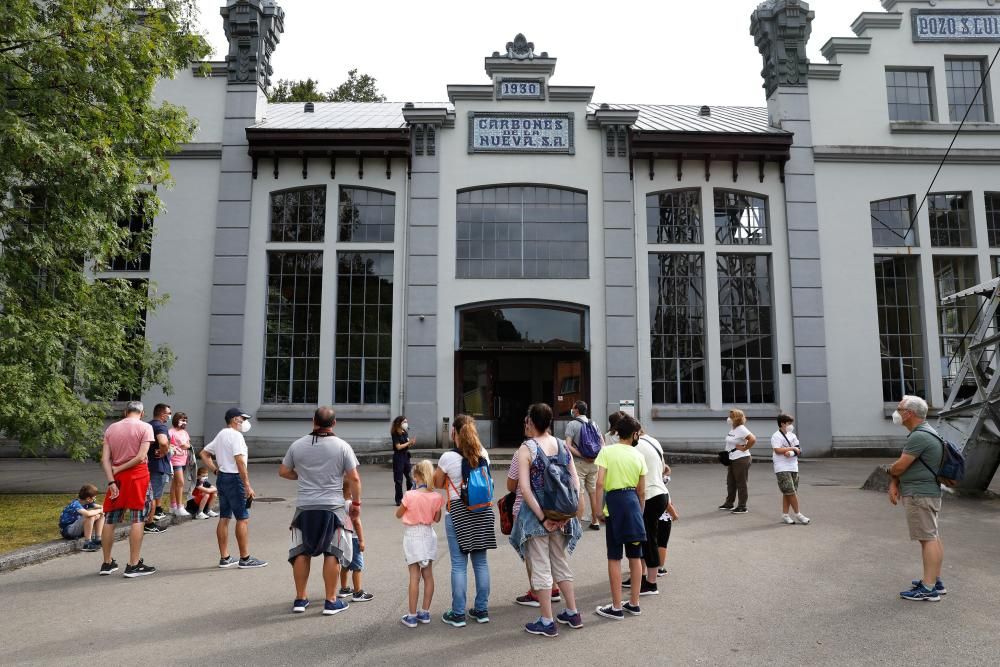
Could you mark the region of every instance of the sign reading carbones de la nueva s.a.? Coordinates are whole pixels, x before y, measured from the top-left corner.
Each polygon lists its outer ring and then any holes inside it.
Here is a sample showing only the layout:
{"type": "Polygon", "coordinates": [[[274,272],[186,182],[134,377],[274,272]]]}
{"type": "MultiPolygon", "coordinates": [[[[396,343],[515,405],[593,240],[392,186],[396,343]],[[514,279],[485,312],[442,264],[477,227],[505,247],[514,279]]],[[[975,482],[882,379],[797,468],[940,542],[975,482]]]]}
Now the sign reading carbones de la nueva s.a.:
{"type": "Polygon", "coordinates": [[[911,9],[913,41],[918,42],[1000,42],[1000,9],[972,9],[968,10],[958,9],[953,10],[935,9],[911,9]]]}
{"type": "Polygon", "coordinates": [[[469,141],[468,152],[473,153],[554,153],[571,154],[575,153],[574,140],[574,118],[572,113],[514,112],[469,112],[469,141]]]}

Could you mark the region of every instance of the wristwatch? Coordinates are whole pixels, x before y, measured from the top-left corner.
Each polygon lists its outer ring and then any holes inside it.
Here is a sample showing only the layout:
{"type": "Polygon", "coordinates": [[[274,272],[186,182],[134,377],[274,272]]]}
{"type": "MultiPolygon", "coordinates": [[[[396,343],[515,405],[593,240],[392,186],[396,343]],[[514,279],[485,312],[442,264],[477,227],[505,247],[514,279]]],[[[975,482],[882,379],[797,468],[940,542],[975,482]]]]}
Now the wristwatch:
{"type": "Polygon", "coordinates": [[[108,482],[108,486],[115,485],[117,486],[118,484],[117,480],[112,480],[108,482]]]}

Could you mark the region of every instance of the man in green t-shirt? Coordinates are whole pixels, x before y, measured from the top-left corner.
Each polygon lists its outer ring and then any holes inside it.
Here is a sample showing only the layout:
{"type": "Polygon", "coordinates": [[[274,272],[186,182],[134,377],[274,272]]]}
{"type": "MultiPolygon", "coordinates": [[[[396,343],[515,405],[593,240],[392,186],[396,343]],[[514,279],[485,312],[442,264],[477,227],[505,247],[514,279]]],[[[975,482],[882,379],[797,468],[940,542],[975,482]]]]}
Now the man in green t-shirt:
{"type": "Polygon", "coordinates": [[[892,417],[895,424],[904,426],[910,433],[899,459],[888,468],[890,476],[889,497],[891,504],[896,505],[902,497],[911,540],[920,541],[923,566],[923,578],[911,582],[912,588],[900,593],[900,598],[917,601],[939,601],[941,596],[947,592],[940,578],[943,559],[943,547],[938,530],[938,517],[941,506],[941,487],[933,471],[940,468],[944,451],[942,440],[926,422],[928,406],[924,399],[914,396],[903,396],[892,417]]]}

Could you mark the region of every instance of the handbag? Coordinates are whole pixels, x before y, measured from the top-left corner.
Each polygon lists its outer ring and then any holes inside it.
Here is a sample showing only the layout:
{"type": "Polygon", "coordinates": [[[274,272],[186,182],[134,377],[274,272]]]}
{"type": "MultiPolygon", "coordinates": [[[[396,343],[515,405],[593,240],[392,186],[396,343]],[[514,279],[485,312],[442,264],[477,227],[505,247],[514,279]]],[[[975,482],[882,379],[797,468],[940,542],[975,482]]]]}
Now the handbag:
{"type": "Polygon", "coordinates": [[[719,463],[727,467],[731,465],[731,460],[729,455],[731,451],[725,450],[720,450],[717,455],[719,463]]]}
{"type": "Polygon", "coordinates": [[[500,524],[500,530],[503,535],[510,535],[512,531],[514,519],[513,508],[516,498],[516,492],[510,492],[497,502],[500,524]]]}

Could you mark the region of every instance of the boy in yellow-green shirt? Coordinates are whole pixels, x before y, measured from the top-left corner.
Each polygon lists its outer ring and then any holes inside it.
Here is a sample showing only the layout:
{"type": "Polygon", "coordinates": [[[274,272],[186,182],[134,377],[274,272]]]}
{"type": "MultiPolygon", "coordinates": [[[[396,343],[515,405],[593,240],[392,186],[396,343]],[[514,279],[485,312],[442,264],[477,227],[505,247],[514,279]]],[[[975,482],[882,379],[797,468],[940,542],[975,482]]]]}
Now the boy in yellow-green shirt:
{"type": "Polygon", "coordinates": [[[624,554],[628,558],[632,581],[640,581],[642,577],[642,545],[646,540],[643,512],[647,466],[643,457],[633,448],[642,428],[635,419],[622,413],[616,413],[609,418],[611,425],[612,443],[603,447],[594,463],[598,467],[597,496],[604,499],[605,533],[612,604],[596,608],[597,615],[616,620],[622,620],[626,611],[632,615],[640,615],[639,599],[640,587],[632,586],[629,602],[622,604],[622,584],[620,562],[624,554]]]}

